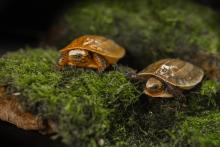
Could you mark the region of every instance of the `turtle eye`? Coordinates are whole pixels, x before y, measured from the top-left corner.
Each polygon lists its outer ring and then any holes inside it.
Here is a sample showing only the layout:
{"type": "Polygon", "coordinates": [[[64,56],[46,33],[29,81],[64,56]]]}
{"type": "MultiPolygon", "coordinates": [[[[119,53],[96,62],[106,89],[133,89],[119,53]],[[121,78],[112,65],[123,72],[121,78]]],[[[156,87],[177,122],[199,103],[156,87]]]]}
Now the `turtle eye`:
{"type": "Polygon", "coordinates": [[[81,54],[72,55],[76,58],[82,58],[83,55],[81,54]]]}
{"type": "Polygon", "coordinates": [[[162,85],[156,83],[154,84],[153,84],[149,86],[148,87],[149,90],[153,92],[157,92],[161,90],[162,86],[162,85]]]}
{"type": "Polygon", "coordinates": [[[150,88],[152,91],[155,91],[159,89],[161,87],[157,84],[152,85],[150,88]]]}

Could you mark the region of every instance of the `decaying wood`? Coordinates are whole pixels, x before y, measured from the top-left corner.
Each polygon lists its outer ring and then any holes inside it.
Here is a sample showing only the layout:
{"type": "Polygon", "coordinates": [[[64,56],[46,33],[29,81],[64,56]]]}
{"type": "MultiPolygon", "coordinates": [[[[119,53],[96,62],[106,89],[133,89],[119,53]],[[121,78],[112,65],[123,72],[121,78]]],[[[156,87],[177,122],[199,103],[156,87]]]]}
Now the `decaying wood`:
{"type": "Polygon", "coordinates": [[[5,98],[1,98],[0,101],[0,119],[4,121],[6,121],[15,125],[20,128],[27,130],[40,130],[44,129],[43,121],[38,117],[37,116],[33,116],[31,113],[25,112],[23,110],[20,104],[14,99],[5,98]]]}
{"type": "Polygon", "coordinates": [[[54,128],[54,123],[50,122],[51,123],[46,123],[39,117],[32,114],[28,112],[25,112],[21,104],[17,101],[15,96],[9,96],[5,94],[5,89],[4,87],[0,87],[0,119],[4,121],[8,122],[15,125],[19,128],[26,130],[35,130],[48,133],[52,133],[55,127],[54,128]]]}

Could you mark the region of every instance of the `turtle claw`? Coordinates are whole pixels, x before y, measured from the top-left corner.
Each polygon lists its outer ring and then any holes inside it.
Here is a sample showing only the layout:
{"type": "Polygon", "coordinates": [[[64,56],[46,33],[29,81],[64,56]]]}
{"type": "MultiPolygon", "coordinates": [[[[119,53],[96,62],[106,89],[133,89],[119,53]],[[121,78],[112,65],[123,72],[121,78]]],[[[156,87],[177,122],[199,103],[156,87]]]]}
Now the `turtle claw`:
{"type": "Polygon", "coordinates": [[[138,78],[136,73],[134,72],[125,72],[125,77],[127,77],[129,79],[137,79],[138,78]]]}
{"type": "Polygon", "coordinates": [[[63,71],[64,70],[64,66],[63,66],[56,64],[55,67],[56,70],[63,71]]]}
{"type": "Polygon", "coordinates": [[[104,72],[105,68],[101,67],[97,69],[98,73],[100,74],[104,72]]]}

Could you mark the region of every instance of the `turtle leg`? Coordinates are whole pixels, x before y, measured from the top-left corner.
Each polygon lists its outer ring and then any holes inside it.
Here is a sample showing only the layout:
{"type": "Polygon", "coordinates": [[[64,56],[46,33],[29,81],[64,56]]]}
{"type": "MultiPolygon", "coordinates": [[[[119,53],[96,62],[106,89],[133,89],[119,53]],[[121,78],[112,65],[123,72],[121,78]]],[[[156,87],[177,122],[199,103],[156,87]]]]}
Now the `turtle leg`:
{"type": "Polygon", "coordinates": [[[56,69],[59,70],[63,70],[65,65],[67,62],[67,53],[62,53],[56,65],[56,69]]]}
{"type": "Polygon", "coordinates": [[[186,98],[183,94],[181,90],[175,87],[168,84],[167,85],[167,89],[166,90],[170,93],[175,97],[176,97],[179,103],[178,109],[183,109],[181,108],[186,107],[185,103],[186,105],[186,98]]]}
{"type": "Polygon", "coordinates": [[[64,64],[65,66],[64,61],[64,59],[62,58],[61,57],[56,65],[56,69],[62,71],[64,68],[64,64]]]}
{"type": "Polygon", "coordinates": [[[143,89],[143,86],[144,88],[147,81],[147,78],[145,78],[138,76],[136,71],[125,71],[125,73],[124,74],[127,79],[136,85],[137,85],[138,88],[143,89]]]}
{"type": "Polygon", "coordinates": [[[108,64],[108,63],[105,58],[100,55],[96,53],[93,53],[93,58],[98,67],[98,71],[101,72],[102,72],[107,68],[108,64]]]}
{"type": "Polygon", "coordinates": [[[136,71],[126,71],[125,73],[125,77],[131,80],[140,81],[144,82],[145,84],[147,81],[147,79],[142,77],[138,76],[136,71]]]}

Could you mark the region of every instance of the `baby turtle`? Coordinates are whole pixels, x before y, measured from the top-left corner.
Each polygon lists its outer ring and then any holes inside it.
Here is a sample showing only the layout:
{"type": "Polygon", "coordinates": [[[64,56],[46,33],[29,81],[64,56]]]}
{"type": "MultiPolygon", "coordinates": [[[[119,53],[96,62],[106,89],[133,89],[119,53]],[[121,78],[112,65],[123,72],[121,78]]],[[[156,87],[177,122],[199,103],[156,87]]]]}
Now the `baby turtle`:
{"type": "Polygon", "coordinates": [[[188,90],[191,89],[199,83],[202,79],[204,75],[204,73],[202,69],[188,62],[178,59],[162,59],[150,65],[137,74],[139,75],[137,76],[147,80],[146,85],[144,89],[145,94],[146,94],[153,97],[158,97],[167,98],[177,96],[184,90],[188,90]]]}
{"type": "Polygon", "coordinates": [[[116,64],[118,60],[124,56],[125,54],[125,49],[120,46],[115,42],[102,36],[92,35],[84,35],[74,40],[68,45],[62,49],[61,50],[61,56],[58,62],[58,66],[63,69],[64,65],[69,65],[79,67],[83,67],[96,69],[101,72],[105,70],[110,64],[116,64]]]}

